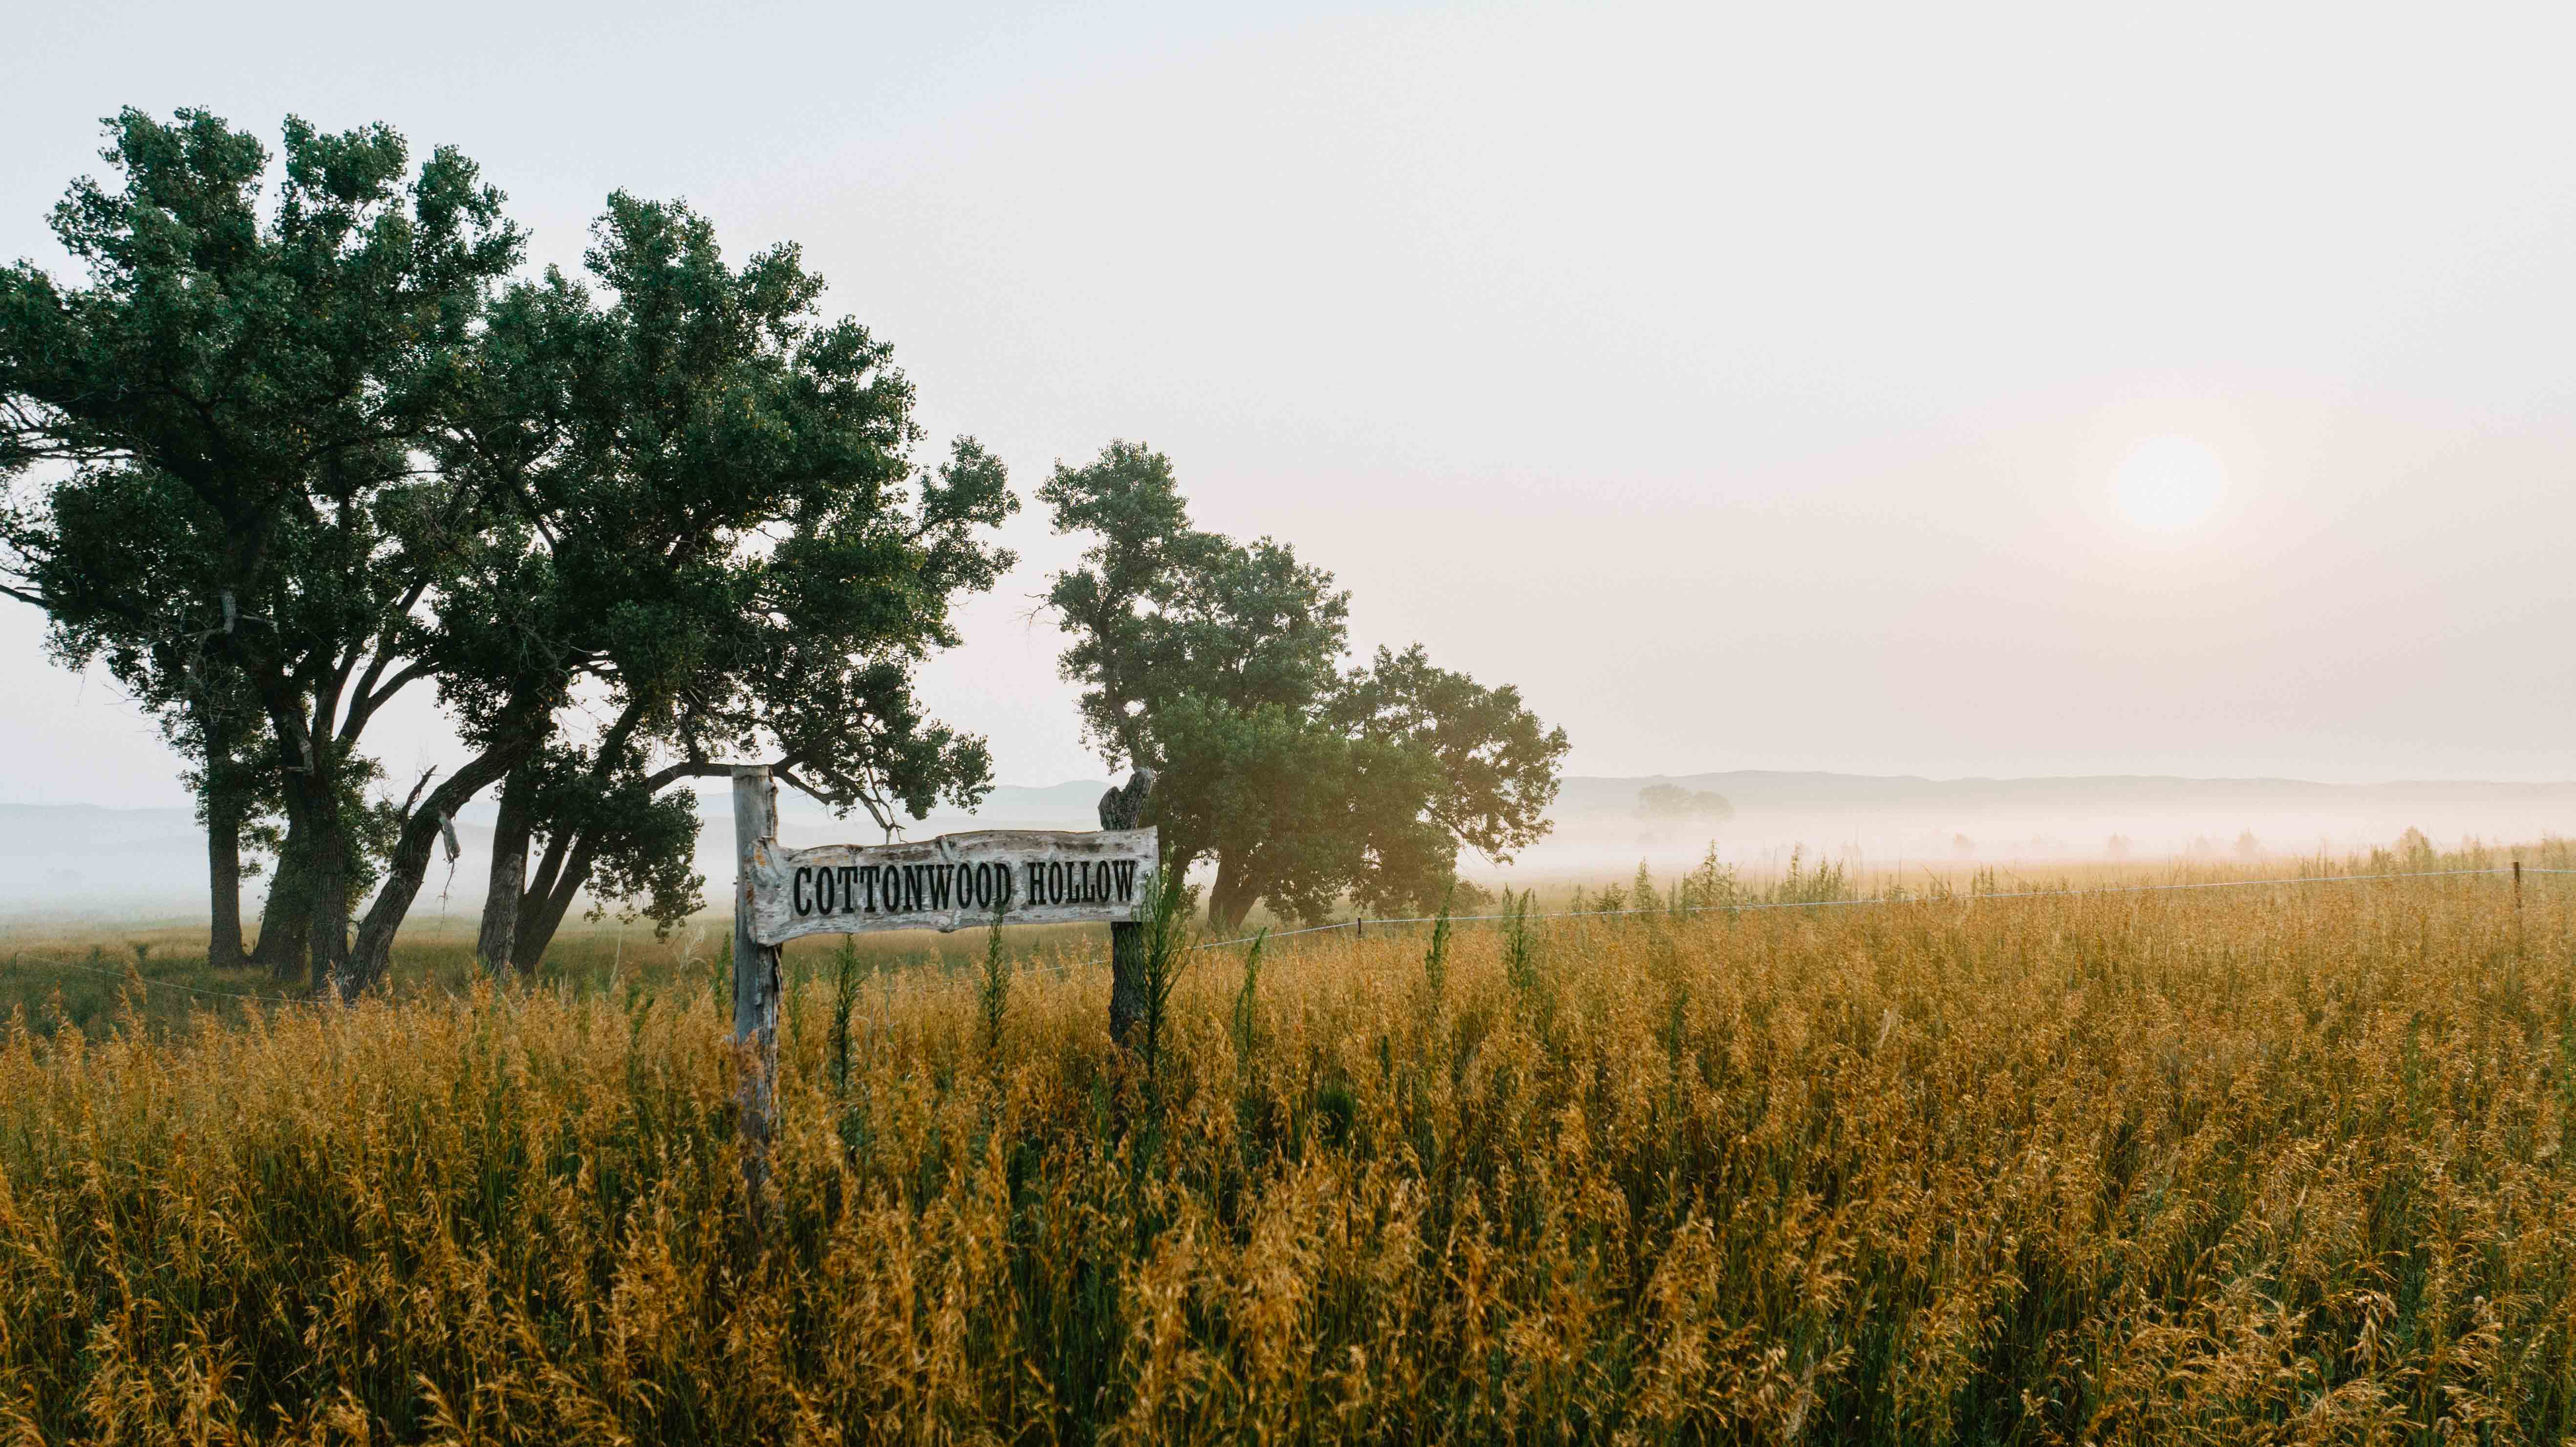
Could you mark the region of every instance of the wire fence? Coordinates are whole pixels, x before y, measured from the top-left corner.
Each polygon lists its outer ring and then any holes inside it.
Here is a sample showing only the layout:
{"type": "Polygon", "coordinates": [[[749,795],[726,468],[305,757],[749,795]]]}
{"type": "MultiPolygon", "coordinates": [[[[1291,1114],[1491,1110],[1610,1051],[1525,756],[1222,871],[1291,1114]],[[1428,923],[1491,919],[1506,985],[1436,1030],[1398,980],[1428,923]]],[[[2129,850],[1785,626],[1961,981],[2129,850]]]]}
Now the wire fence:
{"type": "MultiPolygon", "coordinates": [[[[1519,915],[1526,921],[1687,915],[1785,910],[1980,903],[1985,901],[2127,895],[2161,892],[2367,883],[2412,879],[2538,875],[2576,875],[2576,870],[2512,865],[2479,868],[2345,875],[2320,875],[2136,885],[1817,900],[1747,901],[1676,907],[1667,906],[1595,910],[1567,910],[1519,915]]],[[[316,996],[266,994],[215,989],[72,961],[42,961],[46,968],[76,971],[160,989],[179,990],[198,997],[277,1005],[316,1004],[316,996]]],[[[1362,935],[1370,925],[1389,928],[1435,924],[1445,916],[1358,918],[1195,944],[1193,952],[1341,931],[1362,935]]],[[[1099,968],[1111,962],[1105,957],[1026,968],[1022,973],[1066,975],[1077,969],[1099,968]]],[[[1510,914],[1445,915],[1451,924],[1499,922],[1514,918],[1510,914]]]]}
{"type": "MultiPolygon", "coordinates": [[[[1822,900],[1748,901],[1675,907],[1663,906],[1598,910],[1569,910],[1519,915],[1525,921],[1686,915],[1784,910],[1977,903],[1996,900],[2121,895],[2161,892],[2329,884],[2356,884],[2405,879],[2539,875],[2576,875],[2576,869],[2539,868],[2514,864],[2494,867],[2345,875],[2302,876],[2101,887],[1867,897],[1822,900]]],[[[1498,922],[1515,918],[1507,913],[1389,918],[1361,917],[1291,930],[1269,931],[1191,946],[1194,951],[1226,948],[1267,940],[1347,930],[1363,935],[1367,926],[1396,927],[1435,924],[1445,917],[1451,924],[1498,922]]],[[[1104,957],[1035,968],[1029,972],[1064,974],[1111,963],[1104,957]]]]}

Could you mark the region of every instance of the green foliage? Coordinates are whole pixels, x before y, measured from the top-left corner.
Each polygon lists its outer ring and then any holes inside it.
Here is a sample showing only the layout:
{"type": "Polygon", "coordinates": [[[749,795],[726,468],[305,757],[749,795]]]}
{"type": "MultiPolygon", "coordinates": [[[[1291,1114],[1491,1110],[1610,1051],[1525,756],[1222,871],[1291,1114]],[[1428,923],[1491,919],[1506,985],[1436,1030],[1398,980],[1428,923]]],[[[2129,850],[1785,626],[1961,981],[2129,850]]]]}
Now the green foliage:
{"type": "Polygon", "coordinates": [[[1247,950],[1244,962],[1244,978],[1233,1009],[1233,1032],[1239,1057],[1248,1065],[1258,1044],[1258,987],[1263,954],[1269,932],[1266,928],[1257,932],[1247,950]]]}
{"type": "Polygon", "coordinates": [[[1452,910],[1458,890],[1454,884],[1444,895],[1431,932],[1424,959],[1425,983],[1430,997],[1435,1005],[1441,1000],[1446,988],[1447,960],[1452,931],[1452,910]]]}
{"type": "Polygon", "coordinates": [[[1456,845],[1428,814],[1440,786],[1437,760],[1392,740],[1345,735],[1297,711],[1271,703],[1242,711],[1220,700],[1185,694],[1169,699],[1154,716],[1162,757],[1154,803],[1156,820],[1176,857],[1214,856],[1219,866],[1209,894],[1210,917],[1221,929],[1236,930],[1257,900],[1286,916],[1311,921],[1328,917],[1346,891],[1362,908],[1387,912],[1432,893],[1454,867],[1456,845]]]}
{"type": "Polygon", "coordinates": [[[267,148],[207,113],[181,110],[168,124],[131,109],[109,122],[106,158],[122,184],[76,181],[52,216],[55,235],[87,281],[67,288],[27,261],[0,274],[0,475],[43,461],[60,465],[0,508],[0,587],[48,612],[58,653],[103,661],[204,769],[202,785],[219,795],[236,788],[237,734],[264,728],[311,914],[316,976],[339,967],[362,825],[342,805],[367,768],[361,749],[366,726],[391,697],[425,675],[414,667],[423,597],[459,575],[459,525],[482,505],[471,486],[420,469],[472,372],[489,295],[520,257],[521,238],[470,161],[442,148],[414,171],[403,139],[381,125],[329,136],[290,118],[274,204],[261,206],[267,148]]]}
{"type": "Polygon", "coordinates": [[[1665,901],[1655,888],[1651,874],[1642,859],[1638,866],[1629,890],[1629,908],[1646,912],[1659,911],[1665,907],[1665,901]]]}
{"type": "Polygon", "coordinates": [[[843,935],[833,956],[833,995],[830,1041],[829,1073],[835,1099],[846,1099],[851,1079],[852,1059],[851,1025],[859,986],[863,978],[863,967],[852,936],[843,935]]]}
{"type": "Polygon", "coordinates": [[[1082,568],[1057,575],[1048,598],[1073,636],[1060,661],[1066,679],[1087,685],[1080,704],[1086,732],[1109,759],[1154,763],[1158,757],[1152,712],[1184,693],[1208,695],[1246,713],[1267,705],[1303,711],[1335,680],[1347,633],[1347,594],[1333,589],[1330,574],[1298,563],[1291,548],[1266,538],[1248,546],[1191,527],[1168,459],[1140,445],[1113,441],[1096,462],[1079,469],[1059,465],[1037,496],[1052,508],[1056,532],[1092,535],[1082,568]]]}
{"type": "Polygon", "coordinates": [[[820,318],[821,282],[786,245],[729,264],[708,221],[685,206],[617,194],[599,223],[585,264],[599,295],[557,273],[512,289],[495,311],[487,365],[453,465],[487,482],[528,525],[495,529],[476,595],[444,600],[458,654],[443,657],[442,688],[465,711],[500,716],[517,700],[602,689],[608,720],[592,739],[554,741],[523,756],[505,789],[505,811],[548,847],[526,898],[531,924],[515,948],[524,964],[579,891],[642,900],[660,922],[695,898],[693,814],[665,792],[715,758],[774,755],[780,776],[844,812],[861,806],[889,829],[902,809],[919,818],[941,797],[970,808],[989,783],[985,745],[927,719],[912,691],[915,661],[958,640],[948,611],[954,594],[988,587],[1012,560],[978,535],[1017,508],[998,461],[964,438],[937,472],[912,472],[912,393],[884,346],[854,322],[820,318]]]}
{"type": "Polygon", "coordinates": [[[1006,907],[997,906],[994,919],[987,931],[987,942],[979,984],[978,1014],[986,1059],[998,1068],[1001,1057],[1001,1041],[1009,1004],[1013,967],[1005,952],[1003,926],[1006,907]]]}
{"type": "Polygon", "coordinates": [[[1257,901],[1297,919],[1323,919],[1346,893],[1361,909],[1389,913],[1428,906],[1453,878],[1461,844],[1500,862],[1544,834],[1566,744],[1562,731],[1543,728],[1510,687],[1488,688],[1432,665],[1420,648],[1380,652],[1363,668],[1347,663],[1347,599],[1326,571],[1300,563],[1292,549],[1267,537],[1247,545],[1191,526],[1167,457],[1120,441],[1084,468],[1060,466],[1041,491],[1058,531],[1091,537],[1081,566],[1056,575],[1048,597],[1070,639],[1059,663],[1065,678],[1080,684],[1085,732],[1113,765],[1124,759],[1158,771],[1154,814],[1178,870],[1211,858],[1217,870],[1207,903],[1218,928],[1237,929],[1257,901]]]}
{"type": "Polygon", "coordinates": [[[1141,927],[1141,976],[1144,994],[1139,1054],[1147,1075],[1149,1093],[1159,1110],[1163,1057],[1169,1029],[1169,1008],[1172,995],[1189,963],[1195,943],[1189,894],[1178,882],[1178,872],[1167,863],[1145,879],[1135,920],[1141,927]]]}
{"type": "MultiPolygon", "coordinates": [[[[692,867],[701,824],[694,791],[656,789],[639,767],[601,768],[599,751],[556,743],[537,752],[516,770],[508,784],[526,783],[532,795],[533,837],[551,853],[557,839],[570,848],[585,840],[592,846],[587,888],[594,903],[587,917],[595,921],[623,902],[625,917],[650,919],[657,938],[665,938],[690,916],[705,908],[702,877],[692,867]]],[[[520,942],[523,959],[541,956],[551,932],[523,931],[520,942]]]]}
{"type": "Polygon", "coordinates": [[[88,278],[68,288],[29,262],[0,273],[0,476],[37,475],[0,507],[0,589],[47,610],[58,655],[106,664],[184,751],[214,827],[253,831],[272,807],[284,813],[284,898],[309,909],[314,974],[353,989],[382,971],[442,827],[478,791],[505,782],[494,945],[530,968],[582,890],[669,924],[696,904],[691,808],[664,792],[724,756],[774,757],[787,780],[843,811],[864,807],[879,824],[980,798],[991,768],[984,742],[929,720],[912,691],[918,661],[957,642],[950,600],[990,585],[1012,561],[982,535],[1017,507],[999,462],[966,438],[935,471],[914,468],[913,392],[878,339],[821,311],[822,283],[787,244],[728,263],[710,222],[683,205],[612,195],[578,281],[556,270],[511,283],[522,240],[470,163],[443,149],[414,171],[403,139],[382,125],[331,137],[290,119],[275,203],[262,206],[263,145],[198,111],[166,124],[130,110],[110,126],[120,189],[79,181],[54,215],[57,236],[88,278]],[[471,756],[397,805],[372,797],[367,726],[397,693],[433,680],[471,756]],[[354,898],[379,874],[384,882],[343,959],[354,898]]]}
{"type": "Polygon", "coordinates": [[[1540,984],[1538,944],[1529,918],[1536,890],[1531,889],[1514,896],[1506,889],[1504,916],[1502,923],[1502,948],[1505,978],[1516,996],[1525,999],[1536,993],[1540,984]]]}
{"type": "Polygon", "coordinates": [[[1699,865],[1683,878],[1675,889],[1677,908],[1702,910],[1738,903],[1741,893],[1734,870],[1720,861],[1716,845],[1712,841],[1699,865]]]}
{"type": "Polygon", "coordinates": [[[1857,894],[1841,862],[1807,864],[1802,845],[1793,848],[1788,867],[1770,893],[1771,901],[1777,903],[1830,903],[1857,898],[1857,894]]]}

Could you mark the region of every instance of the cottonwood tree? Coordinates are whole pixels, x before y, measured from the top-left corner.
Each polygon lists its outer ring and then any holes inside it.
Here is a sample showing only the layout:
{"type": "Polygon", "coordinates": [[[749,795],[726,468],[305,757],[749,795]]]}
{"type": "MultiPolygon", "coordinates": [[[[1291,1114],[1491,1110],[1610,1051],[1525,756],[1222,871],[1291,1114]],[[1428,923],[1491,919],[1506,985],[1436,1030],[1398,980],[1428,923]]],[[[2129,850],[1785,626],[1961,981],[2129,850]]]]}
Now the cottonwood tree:
{"type": "Polygon", "coordinates": [[[820,284],[785,247],[728,269],[705,222],[683,209],[614,197],[589,261],[603,299],[558,275],[506,287],[521,247],[494,191],[448,150],[412,171],[401,139],[382,126],[331,137],[289,120],[276,203],[261,205],[265,149],[212,117],[184,111],[168,126],[131,111],[110,126],[121,190],[76,183],[55,225],[89,282],[69,289],[25,263],[0,276],[0,473],[37,479],[9,499],[5,585],[124,660],[146,707],[193,708],[182,679],[198,664],[256,703],[265,753],[287,823],[276,900],[305,908],[311,979],[355,991],[379,976],[445,825],[474,794],[525,769],[515,903],[547,932],[586,882],[671,909],[695,889],[677,855],[680,810],[660,789],[762,745],[839,806],[975,796],[989,767],[980,744],[923,719],[908,694],[911,664],[954,639],[945,610],[956,589],[986,586],[1008,562],[975,535],[1012,506],[998,466],[968,442],[939,473],[912,477],[911,390],[863,328],[816,317],[820,284]],[[451,773],[416,779],[400,803],[367,798],[366,727],[399,692],[428,680],[456,721],[469,757],[451,773]],[[380,868],[384,883],[351,934],[354,895],[380,868]],[[527,843],[540,839],[549,857],[526,879],[527,843]]]}
{"type": "MultiPolygon", "coordinates": [[[[694,797],[674,788],[752,757],[837,810],[866,807],[890,830],[898,802],[923,815],[937,796],[971,807],[989,784],[984,744],[927,719],[910,692],[914,665],[957,639],[948,611],[957,593],[988,587],[1011,562],[981,535],[1016,509],[1000,464],[967,439],[936,472],[914,473],[912,393],[883,344],[855,322],[820,317],[821,282],[786,244],[728,265],[709,222],[686,207],[618,194],[596,227],[585,265],[597,293],[557,272],[515,290],[492,310],[485,368],[441,454],[451,474],[477,481],[509,517],[430,603],[436,626],[425,654],[478,753],[439,789],[461,794],[487,765],[503,780],[480,950],[489,967],[533,968],[577,895],[636,900],[665,927],[697,907],[694,797]],[[575,710],[603,722],[586,732],[566,728],[575,710]]],[[[359,968],[377,971],[392,937],[374,918],[418,884],[434,833],[426,817],[449,804],[437,791],[394,848],[386,886],[360,935],[359,968]]]]}
{"type": "Polygon", "coordinates": [[[1072,640],[1059,661],[1064,677],[1080,685],[1085,733],[1113,766],[1126,762],[1157,772],[1153,808],[1173,870],[1214,862],[1208,910],[1219,927],[1237,928],[1257,902],[1297,918],[1319,918],[1346,894],[1368,910],[1429,906],[1453,879],[1461,844],[1502,862],[1544,834],[1566,744],[1562,730],[1544,727],[1509,686],[1491,688],[1433,665],[1419,647],[1349,663],[1346,596],[1325,571],[1298,562],[1291,547],[1266,538],[1248,545],[1192,527],[1168,459],[1141,446],[1115,441],[1090,465],[1058,468],[1040,492],[1059,532],[1089,535],[1081,566],[1056,575],[1047,598],[1072,640]]]}
{"type": "MultiPolygon", "coordinates": [[[[520,238],[470,161],[442,148],[414,171],[403,139],[381,125],[330,136],[289,118],[274,205],[262,204],[268,150],[205,112],[182,111],[168,124],[131,109],[109,123],[105,158],[122,176],[116,188],[79,180],[53,214],[53,230],[87,279],[66,287],[30,262],[0,272],[0,466],[38,481],[12,493],[6,515],[7,591],[48,611],[57,629],[98,639],[111,666],[142,659],[164,676],[124,678],[144,707],[197,708],[201,697],[254,699],[288,826],[276,896],[305,914],[313,978],[345,980],[352,893],[367,872],[364,732],[387,703],[429,672],[417,656],[421,600],[455,563],[456,541],[476,532],[482,498],[420,465],[474,356],[486,299],[520,257],[520,238]],[[192,667],[212,680],[203,696],[169,682],[192,667]]],[[[205,741],[210,759],[239,756],[225,716],[182,725],[205,741]]],[[[203,773],[214,831],[236,817],[220,765],[203,773]]]]}

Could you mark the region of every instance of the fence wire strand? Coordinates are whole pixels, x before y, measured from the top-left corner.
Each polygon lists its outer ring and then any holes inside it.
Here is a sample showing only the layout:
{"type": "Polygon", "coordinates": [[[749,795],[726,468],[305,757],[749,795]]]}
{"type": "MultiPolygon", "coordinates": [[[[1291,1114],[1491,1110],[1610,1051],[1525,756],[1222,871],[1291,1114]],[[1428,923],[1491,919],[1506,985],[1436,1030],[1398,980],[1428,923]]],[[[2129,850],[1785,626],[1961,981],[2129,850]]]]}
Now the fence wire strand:
{"type": "MultiPolygon", "coordinates": [[[[2169,891],[2325,884],[2348,884],[2407,879],[2506,876],[2517,872],[2515,865],[2486,868],[2191,882],[2052,890],[2026,890],[1985,893],[1799,901],[1762,901],[1695,906],[1561,911],[1523,916],[1525,920],[1606,919],[1632,916],[1748,912],[1770,910],[1973,903],[1992,900],[2124,895],[2169,891]]],[[[1393,918],[1361,917],[1287,931],[1266,931],[1222,941],[1205,941],[1190,947],[1194,952],[1331,931],[1364,929],[1368,924],[1394,927],[1437,923],[1440,916],[1393,918]]],[[[1025,973],[1058,975],[1111,963],[1101,958],[1028,968],[1025,973]]],[[[1498,922],[1512,917],[1505,914],[1446,916],[1451,924],[1498,922]]],[[[2571,875],[2576,870],[2521,867],[2519,874],[2571,875]]]]}

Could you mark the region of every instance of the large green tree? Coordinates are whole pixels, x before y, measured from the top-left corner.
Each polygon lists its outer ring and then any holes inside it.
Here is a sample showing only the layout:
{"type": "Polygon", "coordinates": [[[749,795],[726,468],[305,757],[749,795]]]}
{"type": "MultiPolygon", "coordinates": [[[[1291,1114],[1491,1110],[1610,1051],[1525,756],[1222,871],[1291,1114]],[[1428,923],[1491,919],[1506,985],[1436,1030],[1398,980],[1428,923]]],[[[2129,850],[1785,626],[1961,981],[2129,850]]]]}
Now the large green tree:
{"type": "MultiPolygon", "coordinates": [[[[257,139],[199,111],[166,122],[129,110],[110,122],[106,157],[121,184],[78,181],[53,214],[54,231],[87,280],[67,288],[31,262],[0,271],[0,464],[37,483],[12,492],[5,515],[7,590],[45,609],[74,652],[89,642],[113,665],[143,659],[161,679],[129,678],[146,707],[196,708],[204,698],[253,700],[289,829],[279,883],[306,917],[313,975],[345,978],[351,896],[365,876],[364,732],[391,699],[429,674],[418,655],[421,599],[455,566],[458,541],[473,536],[483,499],[421,463],[473,362],[487,298],[520,257],[520,238],[470,161],[442,148],[415,170],[403,140],[381,125],[331,136],[289,118],[273,205],[263,200],[270,155],[257,139]],[[192,669],[209,680],[202,691],[168,683],[192,669]]],[[[219,835],[240,812],[224,795],[229,760],[251,752],[213,714],[181,728],[205,740],[210,819],[219,835]]]]}
{"type": "Polygon", "coordinates": [[[1247,545],[1191,526],[1169,459],[1142,446],[1115,441],[1090,465],[1058,468],[1041,491],[1058,531],[1090,538],[1080,566],[1056,575],[1048,597],[1071,640],[1060,661],[1065,678],[1080,684],[1084,731],[1111,764],[1130,763],[1156,772],[1153,809],[1174,868],[1214,863],[1208,906],[1215,923],[1234,929],[1258,902],[1292,917],[1319,918],[1344,894],[1371,911],[1430,905],[1454,876],[1461,845],[1502,862],[1544,834],[1567,740],[1537,720],[1510,686],[1488,687],[1432,664],[1419,646],[1356,665],[1348,658],[1347,595],[1285,545],[1266,538],[1247,545]]]}
{"type": "Polygon", "coordinates": [[[957,590],[988,586],[1009,561],[981,536],[1014,506],[998,464],[966,441],[942,469],[915,472],[911,389],[864,328],[819,317],[820,284],[788,246],[727,266],[707,222],[683,208],[614,196],[588,258],[591,287],[555,273],[512,284],[520,239],[468,162],[442,150],[414,171],[402,140],[381,126],[331,137],[289,120],[275,202],[263,201],[264,147],[212,117],[185,111],[168,125],[130,111],[109,127],[119,189],[79,182],[54,219],[87,284],[67,288],[30,263],[0,275],[0,475],[12,475],[0,585],[49,611],[64,656],[104,658],[192,752],[214,822],[242,819],[272,792],[287,821],[276,900],[302,912],[312,980],[352,991],[380,976],[442,832],[465,802],[504,780],[503,917],[486,919],[495,959],[528,957],[582,891],[636,899],[662,918],[694,902],[691,802],[666,791],[745,757],[768,758],[835,807],[926,811],[933,795],[972,801],[990,770],[982,744],[926,719],[910,692],[914,664],[956,639],[946,611],[957,590]],[[392,697],[426,680],[457,724],[465,761],[379,800],[363,735],[392,697]],[[383,887],[353,921],[355,894],[380,873],[383,887]]]}
{"type": "Polygon", "coordinates": [[[592,290],[557,273],[515,291],[494,309],[483,386],[444,453],[458,475],[486,477],[523,525],[497,529],[494,557],[437,600],[442,687],[463,713],[503,720],[530,699],[544,744],[515,758],[503,783],[480,949],[489,964],[532,967],[577,895],[637,899],[666,924],[696,906],[694,799],[676,786],[742,759],[767,759],[780,776],[842,812],[861,807],[890,829],[901,806],[920,817],[939,796],[970,807],[989,784],[984,744],[928,719],[911,693],[914,665],[957,640],[948,610],[957,593],[988,587],[1011,562],[982,535],[1017,508],[1000,464],[966,439],[935,472],[912,469],[912,393],[881,343],[854,322],[820,317],[821,283],[788,245],[728,265],[709,222],[686,207],[613,196],[586,259],[592,290]]]}

